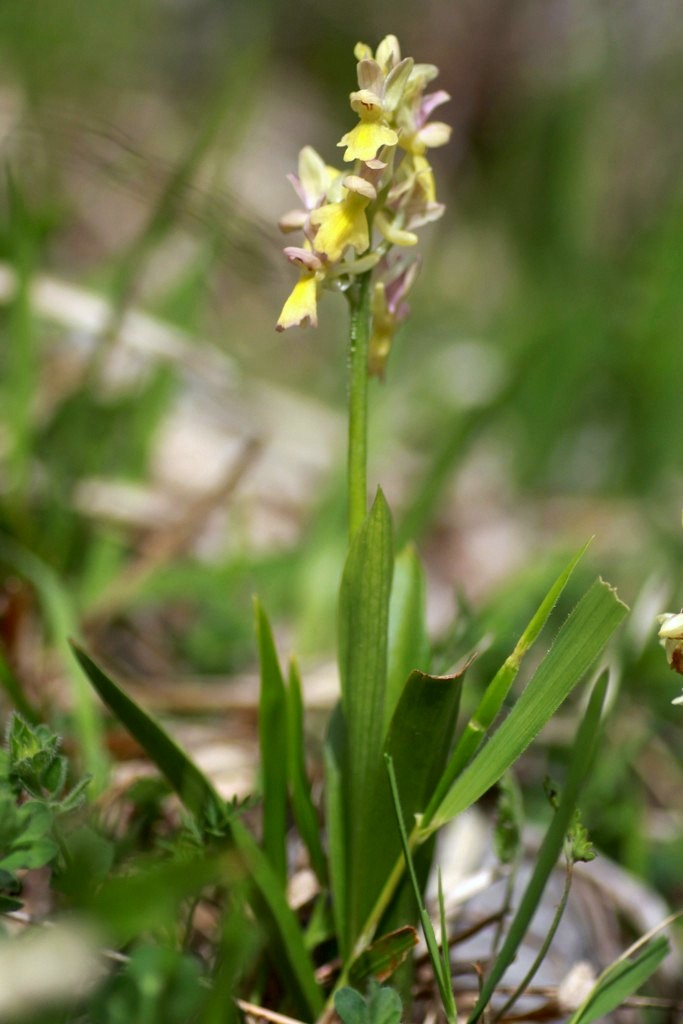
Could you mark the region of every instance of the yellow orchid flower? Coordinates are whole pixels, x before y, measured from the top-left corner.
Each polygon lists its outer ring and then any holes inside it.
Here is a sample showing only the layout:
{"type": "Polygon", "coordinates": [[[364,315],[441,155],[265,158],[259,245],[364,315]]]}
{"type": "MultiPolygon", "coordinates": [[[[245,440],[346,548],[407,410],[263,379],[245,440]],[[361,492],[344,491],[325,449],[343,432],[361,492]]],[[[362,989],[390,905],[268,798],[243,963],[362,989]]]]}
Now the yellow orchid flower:
{"type": "Polygon", "coordinates": [[[315,252],[324,256],[332,263],[339,261],[347,246],[353,246],[357,253],[365,252],[369,246],[370,242],[366,208],[370,200],[375,197],[375,190],[368,182],[355,176],[349,176],[344,180],[346,195],[341,202],[328,204],[313,211],[310,217],[311,224],[318,227],[313,243],[315,252]]]}
{"type": "Polygon", "coordinates": [[[380,148],[384,146],[395,146],[399,140],[396,132],[385,124],[361,120],[354,128],[343,136],[338,145],[347,147],[343,156],[345,162],[357,160],[366,161],[373,160],[380,148]]]}
{"type": "Polygon", "coordinates": [[[387,124],[380,98],[368,88],[351,93],[350,101],[352,109],[359,115],[360,121],[354,128],[343,136],[337,146],[347,146],[343,158],[346,162],[358,160],[365,162],[373,159],[382,146],[395,146],[398,142],[398,134],[387,124]]]}
{"type": "Polygon", "coordinates": [[[317,295],[318,285],[316,273],[304,270],[285,303],[276,325],[276,330],[280,332],[294,326],[306,326],[317,327],[317,295]]]}

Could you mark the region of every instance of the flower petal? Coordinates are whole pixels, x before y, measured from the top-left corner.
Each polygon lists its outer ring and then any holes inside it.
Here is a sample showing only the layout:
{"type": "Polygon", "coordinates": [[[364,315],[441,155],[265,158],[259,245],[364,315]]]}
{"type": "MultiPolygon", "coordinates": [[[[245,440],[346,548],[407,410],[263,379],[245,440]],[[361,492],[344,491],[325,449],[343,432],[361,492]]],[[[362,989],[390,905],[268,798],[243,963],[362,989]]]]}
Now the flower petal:
{"type": "Polygon", "coordinates": [[[284,233],[290,233],[302,229],[306,223],[307,215],[305,211],[301,210],[291,210],[282,216],[278,222],[279,229],[284,233]]]}
{"type": "Polygon", "coordinates": [[[398,273],[386,282],[385,290],[387,307],[390,313],[398,320],[403,319],[407,312],[405,298],[413,286],[420,269],[420,259],[413,259],[402,267],[398,273]]]}
{"type": "Polygon", "coordinates": [[[357,77],[360,90],[369,90],[378,95],[381,95],[384,77],[380,68],[376,61],[368,58],[361,59],[357,66],[357,77]]]}
{"type": "Polygon", "coordinates": [[[403,247],[416,245],[418,241],[418,237],[413,233],[398,227],[382,212],[378,212],[375,217],[375,224],[383,236],[392,244],[403,247]]]}
{"type": "Polygon", "coordinates": [[[380,254],[376,252],[367,252],[366,254],[356,258],[345,260],[332,267],[327,270],[327,280],[347,274],[352,275],[359,275],[374,268],[379,262],[381,258],[380,254]]]}
{"type": "Polygon", "coordinates": [[[419,63],[415,63],[410,76],[408,90],[411,96],[413,96],[422,91],[428,83],[438,77],[439,72],[437,67],[433,64],[419,63]]]}
{"type": "Polygon", "coordinates": [[[451,126],[442,122],[433,122],[428,124],[418,130],[417,137],[422,145],[428,148],[434,148],[442,146],[448,143],[452,130],[451,126]]]}
{"type": "Polygon", "coordinates": [[[312,209],[324,194],[329,184],[329,175],[327,166],[322,158],[312,146],[306,146],[299,152],[298,175],[302,189],[305,195],[307,208],[312,209]]]}
{"type": "Polygon", "coordinates": [[[311,223],[319,226],[313,242],[315,251],[325,256],[333,263],[340,259],[346,247],[352,245],[360,254],[369,248],[369,231],[365,209],[368,203],[367,198],[350,192],[341,203],[328,204],[314,211],[311,215],[311,223]]]}
{"type": "Polygon", "coordinates": [[[413,164],[415,171],[415,182],[427,203],[432,203],[436,202],[435,185],[433,171],[429,162],[424,155],[414,155],[413,160],[413,164]]]}
{"type": "Polygon", "coordinates": [[[379,43],[374,57],[385,73],[391,70],[401,59],[399,42],[395,35],[388,35],[379,43]]]}
{"type": "Polygon", "coordinates": [[[382,146],[395,146],[398,141],[398,135],[394,130],[383,124],[376,122],[360,121],[356,127],[342,137],[338,145],[347,147],[343,159],[348,162],[356,160],[365,161],[372,160],[382,146]]]}
{"type": "Polygon", "coordinates": [[[363,121],[378,121],[383,115],[383,108],[382,101],[379,95],[370,89],[361,89],[350,93],[350,103],[351,107],[359,116],[363,121]]]}
{"type": "Polygon", "coordinates": [[[275,329],[280,332],[294,326],[308,326],[317,327],[317,281],[314,273],[305,271],[301,276],[284,305],[275,329]]]}
{"type": "Polygon", "coordinates": [[[435,108],[446,102],[450,101],[451,97],[449,93],[444,90],[438,90],[430,94],[424,96],[420,104],[419,113],[419,122],[423,125],[427,120],[435,108]]]}
{"type": "Polygon", "coordinates": [[[658,617],[662,624],[658,634],[660,639],[683,639],[683,612],[678,613],[666,613],[658,617]]]}
{"type": "Polygon", "coordinates": [[[363,196],[369,200],[375,200],[378,196],[375,188],[370,181],[357,175],[349,175],[344,178],[343,183],[344,187],[357,194],[363,196]]]}
{"type": "Polygon", "coordinates": [[[406,58],[396,65],[387,76],[384,89],[384,105],[386,110],[393,111],[398,107],[400,103],[414,64],[412,58],[406,58]]]}
{"type": "Polygon", "coordinates": [[[286,246],[283,251],[288,260],[306,271],[314,273],[323,269],[323,266],[318,256],[308,249],[295,246],[286,246]]]}
{"type": "Polygon", "coordinates": [[[362,42],[357,42],[354,48],[354,55],[357,61],[360,61],[364,59],[372,59],[373,55],[372,50],[369,45],[362,42]]]}

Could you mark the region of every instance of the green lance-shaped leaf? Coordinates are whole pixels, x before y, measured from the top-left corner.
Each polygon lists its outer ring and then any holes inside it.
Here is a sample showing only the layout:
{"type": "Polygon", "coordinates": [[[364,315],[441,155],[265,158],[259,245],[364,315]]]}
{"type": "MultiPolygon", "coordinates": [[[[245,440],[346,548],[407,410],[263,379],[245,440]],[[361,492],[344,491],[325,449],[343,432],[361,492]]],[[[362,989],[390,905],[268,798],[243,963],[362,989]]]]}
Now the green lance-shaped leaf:
{"type": "Polygon", "coordinates": [[[311,790],[306,770],[302,690],[301,681],[297,664],[293,659],[290,664],[287,694],[288,760],[288,770],[294,816],[302,839],[308,851],[312,867],[322,886],[327,886],[327,866],[322,844],[320,827],[316,810],[311,797],[311,790]]]}
{"type": "Polygon", "coordinates": [[[317,1018],[323,1009],[322,995],[316,981],[313,965],[305,946],[303,931],[297,918],[287,903],[286,895],[270,864],[245,826],[237,819],[232,822],[231,833],[235,844],[241,855],[249,877],[255,887],[255,892],[248,897],[256,918],[265,925],[268,933],[269,949],[276,969],[283,979],[299,1013],[317,1018]]]}
{"type": "Polygon", "coordinates": [[[566,586],[574,570],[587,548],[587,543],[569,561],[550,588],[512,651],[487,687],[474,713],[464,729],[451,755],[447,768],[433,794],[425,814],[425,822],[429,821],[454,781],[472,758],[498,714],[518,673],[524,657],[537,640],[549,616],[566,586]]]}
{"type": "Polygon", "coordinates": [[[256,598],[254,602],[260,669],[259,731],[263,798],[263,848],[284,888],[287,874],[286,845],[287,789],[287,702],[285,686],[276,651],[269,621],[259,602],[256,598]]]}
{"type": "MultiPolygon", "coordinates": [[[[406,812],[405,824],[411,828],[411,850],[419,838],[416,817],[426,804],[443,769],[457,716],[465,667],[459,673],[449,676],[433,676],[416,671],[409,676],[391,723],[384,750],[396,761],[396,774],[400,776],[406,795],[403,805],[406,812]]],[[[377,864],[369,868],[369,887],[374,893],[372,905],[360,930],[353,937],[353,952],[357,955],[370,943],[380,924],[391,929],[415,915],[415,906],[410,886],[402,883],[405,862],[401,850],[396,845],[396,835],[389,825],[383,830],[384,841],[377,853],[377,864]]],[[[377,822],[387,822],[394,802],[388,803],[389,789],[380,787],[377,798],[375,815],[377,822]]],[[[421,876],[429,869],[430,849],[426,846],[418,853],[418,866],[421,876]]]]}
{"type": "Polygon", "coordinates": [[[186,807],[202,825],[220,833],[238,850],[253,888],[250,898],[255,914],[263,924],[274,952],[274,961],[296,1005],[302,1013],[316,1016],[322,1008],[322,999],[298,921],[289,906],[282,886],[269,861],[240,821],[229,816],[227,807],[207,777],[156,721],[153,717],[138,705],[77,645],[73,644],[74,653],[90,681],[102,699],[143,748],[167,779],[186,807]]]}
{"type": "Polygon", "coordinates": [[[602,973],[595,986],[582,1005],[569,1020],[566,1024],[591,1024],[602,1019],[638,990],[657,969],[670,951],[669,941],[661,936],[646,945],[634,960],[618,960],[612,964],[602,973]]]}
{"type": "Polygon", "coordinates": [[[388,726],[406,681],[413,670],[429,671],[429,643],[425,619],[425,583],[424,572],[414,545],[407,545],[395,560],[389,615],[388,666],[385,708],[385,725],[388,726]]]}
{"type": "MultiPolygon", "coordinates": [[[[416,815],[423,810],[444,768],[455,728],[462,687],[463,671],[455,675],[439,677],[415,671],[408,677],[391,722],[385,744],[385,752],[391,757],[400,791],[406,829],[412,829],[416,815]]],[[[400,864],[401,852],[400,838],[395,823],[394,805],[385,770],[380,779],[373,806],[373,818],[376,841],[372,860],[365,868],[365,882],[374,912],[371,924],[374,932],[382,920],[385,927],[395,927],[401,922],[392,913],[388,921],[384,918],[385,904],[376,900],[389,879],[393,880],[395,865],[400,864]]],[[[408,921],[415,915],[415,905],[411,898],[409,888],[405,886],[400,910],[408,913],[408,921]]]]}
{"type": "Polygon", "coordinates": [[[347,731],[347,755],[343,774],[348,835],[348,873],[347,878],[348,918],[351,932],[355,933],[371,905],[371,895],[365,882],[366,871],[382,838],[374,818],[374,803],[382,768],[387,669],[388,618],[393,566],[393,547],[391,518],[385,498],[379,489],[371,511],[352,541],[341,584],[339,614],[339,652],[342,705],[347,731]]]}
{"type": "Polygon", "coordinates": [[[330,717],[324,748],[324,763],[325,785],[324,792],[329,870],[332,896],[332,908],[337,939],[341,958],[346,960],[349,952],[350,935],[346,911],[347,905],[347,881],[348,831],[344,795],[344,767],[347,757],[346,725],[341,705],[337,704],[330,717]]]}
{"type": "Polygon", "coordinates": [[[517,911],[509,927],[506,938],[482,989],[477,1003],[470,1016],[468,1024],[475,1024],[487,1006],[495,988],[515,956],[541,900],[548,879],[560,855],[575,812],[577,800],[583,783],[592,764],[600,733],[601,713],[608,682],[607,673],[603,674],[593,689],[586,712],[579,728],[574,744],[566,781],[559,804],[542,843],[532,874],[517,911]]]}
{"type": "Polygon", "coordinates": [[[73,651],[85,674],[100,697],[118,719],[127,729],[158,767],[187,808],[191,811],[201,825],[220,822],[225,814],[225,804],[210,782],[197,766],[159,724],[115,683],[89,656],[80,646],[72,642],[73,651]]]}
{"type": "Polygon", "coordinates": [[[590,668],[627,612],[627,608],[618,598],[612,587],[597,579],[575,608],[560,630],[553,645],[508,716],[483,749],[455,781],[435,811],[424,823],[423,836],[430,834],[470,806],[494,785],[523,752],[590,668]]]}
{"type": "MultiPolygon", "coordinates": [[[[441,775],[453,737],[459,707],[465,668],[454,674],[445,676],[429,675],[417,670],[412,672],[408,678],[390,724],[385,745],[385,752],[391,756],[401,794],[401,801],[406,817],[407,826],[412,826],[414,816],[424,807],[441,775]]],[[[386,820],[393,819],[393,804],[388,786],[386,786],[386,820]]]]}

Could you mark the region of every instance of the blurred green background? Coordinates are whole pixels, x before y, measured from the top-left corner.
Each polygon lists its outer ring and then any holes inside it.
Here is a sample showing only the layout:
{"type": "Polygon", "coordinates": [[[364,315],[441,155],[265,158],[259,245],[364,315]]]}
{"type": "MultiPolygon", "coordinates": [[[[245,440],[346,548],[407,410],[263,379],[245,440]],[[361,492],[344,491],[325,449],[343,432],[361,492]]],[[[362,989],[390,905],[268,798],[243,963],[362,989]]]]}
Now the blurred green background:
{"type": "MultiPolygon", "coordinates": [[[[655,614],[683,604],[681,509],[683,195],[680,176],[683,15],[678,3],[467,0],[333,5],[234,0],[6,0],[0,7],[0,522],[2,678],[9,693],[59,718],[84,699],[63,649],[65,631],[79,632],[123,675],[159,686],[190,677],[231,677],[254,667],[251,595],[257,590],[290,645],[316,665],[333,651],[335,597],[344,545],[343,492],[346,310],[341,297],[324,295],[318,331],[277,335],[273,326],[292,281],[275,223],[295,201],[285,177],[305,143],[337,163],[336,142],[349,125],[348,92],[355,87],[353,45],[395,32],[406,54],[439,65],[453,140],[433,158],[446,216],[423,233],[424,267],[413,297],[413,315],[398,337],[384,384],[372,384],[371,479],[387,488],[401,539],[415,538],[428,570],[430,619],[443,666],[486,633],[489,645],[473,674],[478,681],[505,655],[564,555],[595,534],[583,580],[600,570],[635,609],[614,657],[620,686],[587,813],[603,848],[674,896],[680,895],[683,808],[678,687],[656,642],[655,614]],[[62,698],[65,677],[77,696],[62,698]]],[[[561,729],[546,743],[549,764],[572,740],[561,729]]]]}

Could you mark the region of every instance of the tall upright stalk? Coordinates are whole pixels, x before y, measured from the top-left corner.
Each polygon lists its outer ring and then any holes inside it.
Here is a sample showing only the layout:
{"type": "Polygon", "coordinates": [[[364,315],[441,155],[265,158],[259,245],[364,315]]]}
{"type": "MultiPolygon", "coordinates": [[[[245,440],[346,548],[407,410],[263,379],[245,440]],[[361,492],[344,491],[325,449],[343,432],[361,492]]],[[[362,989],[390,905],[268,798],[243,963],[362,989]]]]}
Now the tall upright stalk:
{"type": "Polygon", "coordinates": [[[348,481],[348,517],[349,539],[353,539],[363,522],[367,513],[367,452],[368,390],[368,360],[370,329],[370,280],[372,271],[367,271],[359,277],[349,293],[350,314],[349,361],[349,382],[348,405],[349,414],[347,475],[348,481]]]}

